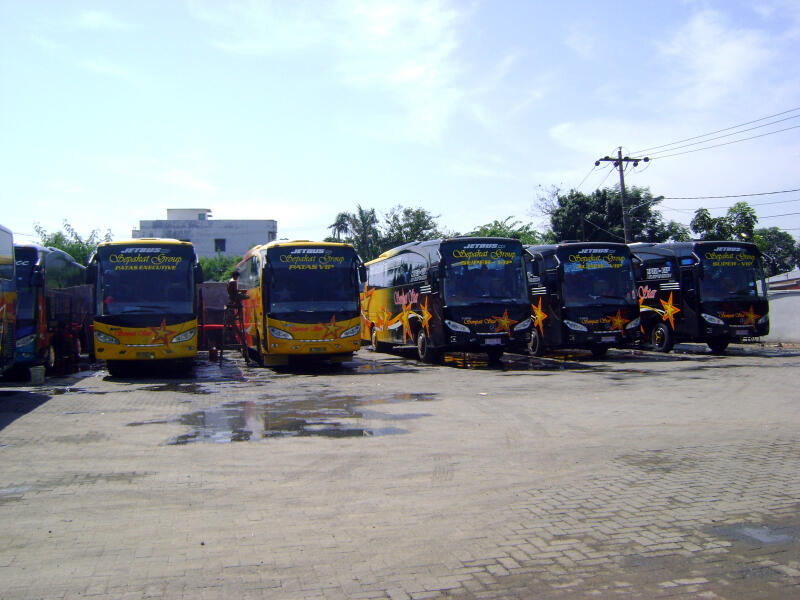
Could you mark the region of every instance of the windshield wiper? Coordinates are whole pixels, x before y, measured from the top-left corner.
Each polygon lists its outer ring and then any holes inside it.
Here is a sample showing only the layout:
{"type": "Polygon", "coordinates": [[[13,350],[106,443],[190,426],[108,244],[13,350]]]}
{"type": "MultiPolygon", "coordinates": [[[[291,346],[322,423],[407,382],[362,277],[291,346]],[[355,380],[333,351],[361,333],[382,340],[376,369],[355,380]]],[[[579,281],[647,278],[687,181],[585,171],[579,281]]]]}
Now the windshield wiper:
{"type": "Polygon", "coordinates": [[[128,313],[147,312],[158,312],[166,310],[167,306],[163,305],[150,305],[144,306],[130,307],[126,308],[121,311],[122,314],[128,313]]]}

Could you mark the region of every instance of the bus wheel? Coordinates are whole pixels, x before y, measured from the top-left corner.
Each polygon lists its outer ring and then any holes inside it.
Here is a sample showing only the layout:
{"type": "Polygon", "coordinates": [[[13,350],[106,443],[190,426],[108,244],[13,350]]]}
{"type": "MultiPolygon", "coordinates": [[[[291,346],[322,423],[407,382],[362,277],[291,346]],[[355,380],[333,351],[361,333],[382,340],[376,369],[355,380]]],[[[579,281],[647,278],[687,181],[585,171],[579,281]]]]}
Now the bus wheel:
{"type": "Polygon", "coordinates": [[[599,345],[594,345],[590,348],[593,358],[598,359],[604,358],[608,351],[609,347],[608,346],[597,344],[599,345]]]}
{"type": "Polygon", "coordinates": [[[729,344],[729,340],[725,338],[713,338],[707,342],[710,349],[713,354],[724,354],[726,349],[729,344]]]}
{"type": "Polygon", "coordinates": [[[370,350],[377,352],[386,352],[387,348],[387,344],[378,340],[378,333],[377,328],[373,327],[371,330],[370,338],[371,342],[370,350]]]}
{"type": "Polygon", "coordinates": [[[545,349],[541,334],[537,329],[533,329],[528,347],[529,353],[533,356],[541,356],[545,353],[545,349]]]}
{"type": "Polygon", "coordinates": [[[124,369],[122,364],[118,361],[106,361],[106,367],[110,376],[113,377],[122,377],[124,369]]]}
{"type": "Polygon", "coordinates": [[[439,357],[439,353],[432,348],[429,337],[424,331],[420,331],[417,336],[417,350],[419,359],[426,363],[433,363],[438,361],[439,357]]]}
{"type": "Polygon", "coordinates": [[[500,363],[500,360],[504,352],[503,348],[494,348],[487,351],[488,359],[489,364],[495,365],[500,363]]]}
{"type": "Polygon", "coordinates": [[[665,353],[670,352],[674,344],[673,336],[669,327],[664,323],[657,323],[650,333],[650,341],[654,350],[665,353]]]}
{"type": "Polygon", "coordinates": [[[56,353],[54,347],[50,344],[45,351],[45,367],[48,372],[53,370],[55,366],[56,362],[56,353]]]}

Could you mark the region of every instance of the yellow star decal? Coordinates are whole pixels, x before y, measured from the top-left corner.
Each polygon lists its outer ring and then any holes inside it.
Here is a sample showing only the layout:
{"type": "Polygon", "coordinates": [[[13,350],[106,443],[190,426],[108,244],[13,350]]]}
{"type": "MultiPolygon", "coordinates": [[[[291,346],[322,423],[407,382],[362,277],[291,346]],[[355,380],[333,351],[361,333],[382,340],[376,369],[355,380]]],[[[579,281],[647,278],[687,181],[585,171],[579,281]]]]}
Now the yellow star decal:
{"type": "Polygon", "coordinates": [[[749,311],[744,312],[745,319],[744,324],[747,325],[756,325],[757,320],[762,316],[757,314],[754,312],[754,308],[751,304],[749,311]]]}
{"type": "Polygon", "coordinates": [[[333,315],[331,321],[328,323],[324,324],[325,330],[323,334],[323,338],[338,338],[339,334],[340,327],[337,326],[336,322],[335,315],[333,315]]]}
{"type": "Polygon", "coordinates": [[[377,319],[376,326],[381,330],[385,330],[393,321],[391,313],[388,309],[384,306],[379,313],[377,319]]]}
{"type": "Polygon", "coordinates": [[[671,326],[674,330],[674,315],[679,312],[681,312],[679,308],[673,305],[673,294],[671,291],[669,297],[667,301],[660,299],[659,300],[664,310],[662,316],[662,321],[666,321],[669,320],[671,326]]]}
{"type": "Polygon", "coordinates": [[[426,296],[424,306],[420,301],[419,305],[422,313],[422,320],[421,327],[425,330],[427,335],[430,336],[429,326],[428,324],[432,317],[432,315],[428,309],[428,302],[429,298],[426,296]]]}
{"type": "Polygon", "coordinates": [[[624,318],[621,314],[621,309],[619,309],[616,315],[612,315],[608,317],[611,323],[611,330],[623,330],[625,324],[631,320],[624,318]]]}
{"type": "Polygon", "coordinates": [[[159,341],[165,345],[165,346],[169,346],[169,342],[172,336],[174,336],[178,331],[169,330],[166,325],[165,317],[159,327],[151,327],[150,330],[152,334],[152,341],[155,342],[159,341]]]}
{"type": "Polygon", "coordinates": [[[538,327],[543,335],[543,322],[548,316],[542,308],[542,299],[540,296],[538,306],[531,304],[531,306],[533,317],[533,323],[534,327],[538,327]]]}
{"type": "Polygon", "coordinates": [[[415,314],[411,310],[412,304],[403,304],[402,312],[399,316],[402,323],[403,331],[403,341],[405,342],[407,337],[413,341],[413,337],[411,331],[410,323],[409,319],[412,314],[415,314]]]}
{"type": "Polygon", "coordinates": [[[502,316],[494,316],[492,317],[496,322],[498,326],[496,332],[499,333],[505,331],[511,333],[510,327],[519,322],[509,318],[507,308],[502,316]]]}

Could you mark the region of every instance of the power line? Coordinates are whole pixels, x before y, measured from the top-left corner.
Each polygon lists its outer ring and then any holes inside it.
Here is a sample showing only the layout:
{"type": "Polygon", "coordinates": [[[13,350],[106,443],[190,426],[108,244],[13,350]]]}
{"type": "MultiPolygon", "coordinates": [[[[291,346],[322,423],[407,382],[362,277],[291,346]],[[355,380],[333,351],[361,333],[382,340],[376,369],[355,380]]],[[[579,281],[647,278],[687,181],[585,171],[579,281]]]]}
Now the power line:
{"type": "Polygon", "coordinates": [[[597,166],[593,166],[586,175],[577,187],[576,190],[579,190],[586,181],[591,174],[597,169],[597,166]]]}
{"type": "Polygon", "coordinates": [[[663,150],[649,153],[652,157],[653,153],[657,155],[662,153],[669,152],[683,148],[704,144],[708,142],[733,136],[746,132],[773,125],[785,121],[800,117],[800,114],[779,120],[734,132],[715,137],[710,138],[696,142],[677,146],[663,150]]]}
{"type": "Polygon", "coordinates": [[[707,199],[720,199],[725,198],[746,197],[778,194],[794,192],[800,191],[800,188],[794,189],[757,193],[728,195],[708,196],[682,197],[665,197],[663,198],[669,200],[676,199],[686,200],[707,199]]]}
{"type": "Polygon", "coordinates": [[[717,144],[705,147],[656,157],[650,160],[655,160],[692,153],[724,146],[736,143],[750,140],[794,129],[800,128],[800,125],[790,127],[758,135],[731,141],[725,143],[717,144]]]}
{"type": "Polygon", "coordinates": [[[582,219],[591,225],[600,230],[624,242],[625,242],[624,238],[605,229],[597,225],[588,219],[584,217],[581,217],[582,219]]]}
{"type": "Polygon", "coordinates": [[[785,213],[776,215],[764,216],[758,218],[760,219],[775,218],[779,217],[796,215],[800,215],[800,212],[793,212],[791,213],[785,213]]]}
{"type": "Polygon", "coordinates": [[[796,107],[785,111],[764,117],[736,125],[715,131],[665,144],[655,146],[635,151],[634,154],[645,153],[647,151],[674,145],[720,133],[762,121],[794,112],[800,111],[800,107],[796,107]]]}

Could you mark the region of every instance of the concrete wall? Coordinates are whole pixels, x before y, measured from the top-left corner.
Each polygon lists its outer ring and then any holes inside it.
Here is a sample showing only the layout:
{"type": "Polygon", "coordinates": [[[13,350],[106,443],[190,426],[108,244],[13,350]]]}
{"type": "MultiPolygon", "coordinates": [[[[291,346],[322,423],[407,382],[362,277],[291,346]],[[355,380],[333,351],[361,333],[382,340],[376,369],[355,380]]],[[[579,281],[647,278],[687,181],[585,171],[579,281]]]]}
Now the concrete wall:
{"type": "Polygon", "coordinates": [[[156,237],[173,238],[193,243],[198,257],[216,257],[215,239],[225,240],[225,251],[221,253],[226,256],[241,256],[253,246],[275,240],[277,236],[277,222],[273,220],[171,220],[140,221],[140,228],[132,232],[133,238],[156,237]]]}
{"type": "Polygon", "coordinates": [[[779,342],[800,343],[800,290],[773,292],[769,293],[770,311],[770,334],[761,339],[768,342],[779,342]]]}

